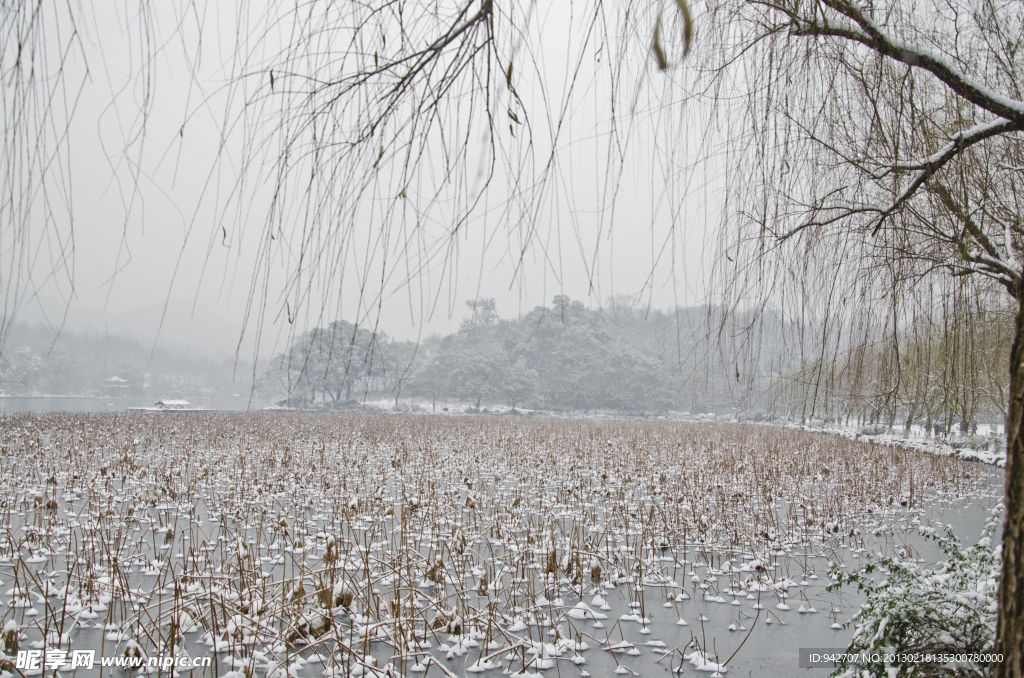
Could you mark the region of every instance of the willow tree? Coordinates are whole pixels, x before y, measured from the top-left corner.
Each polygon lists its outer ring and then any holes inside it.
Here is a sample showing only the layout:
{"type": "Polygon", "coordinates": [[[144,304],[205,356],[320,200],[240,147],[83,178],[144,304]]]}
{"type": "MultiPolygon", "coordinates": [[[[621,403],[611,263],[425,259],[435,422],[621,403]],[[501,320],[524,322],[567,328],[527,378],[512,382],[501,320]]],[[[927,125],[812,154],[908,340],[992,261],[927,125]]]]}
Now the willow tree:
{"type": "Polygon", "coordinates": [[[1020,212],[1024,173],[1024,91],[1024,12],[1020,3],[985,0],[979,2],[929,1],[771,0],[714,4],[703,18],[708,53],[698,66],[698,81],[744,91],[742,110],[729,115],[726,127],[737,131],[731,154],[734,181],[718,271],[719,287],[734,299],[770,299],[798,314],[813,314],[822,336],[809,343],[826,355],[857,343],[857,337],[840,340],[837,335],[868,325],[883,326],[891,339],[891,363],[881,390],[894,398],[902,388],[900,345],[924,286],[952,278],[973,281],[973,290],[984,290],[990,280],[1016,303],[1016,326],[1010,355],[1005,516],[996,649],[1007,657],[995,675],[1020,676],[1024,670],[1024,522],[1024,316],[1021,285],[1024,239],[1020,212]]]}
{"type": "Polygon", "coordinates": [[[73,287],[74,245],[70,187],[65,181],[44,182],[45,177],[67,175],[67,135],[83,82],[63,79],[62,61],[74,58],[81,54],[81,42],[75,34],[74,19],[59,11],[51,18],[48,6],[19,2],[0,5],[0,71],[4,127],[0,161],[3,167],[0,198],[0,347],[6,341],[18,313],[32,295],[34,286],[47,279],[59,280],[69,292],[73,287]],[[42,27],[52,21],[47,31],[42,27]]]}

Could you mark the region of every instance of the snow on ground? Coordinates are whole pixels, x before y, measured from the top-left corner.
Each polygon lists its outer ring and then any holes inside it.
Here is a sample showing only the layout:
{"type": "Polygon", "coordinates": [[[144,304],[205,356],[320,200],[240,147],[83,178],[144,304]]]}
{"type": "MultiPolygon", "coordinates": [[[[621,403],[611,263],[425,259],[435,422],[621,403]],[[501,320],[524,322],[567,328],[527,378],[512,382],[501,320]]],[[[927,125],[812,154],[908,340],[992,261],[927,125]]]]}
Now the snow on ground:
{"type": "Polygon", "coordinates": [[[886,445],[892,445],[912,450],[944,456],[954,456],[966,461],[976,461],[1004,468],[1006,463],[1006,441],[1001,427],[996,428],[986,425],[979,427],[978,433],[974,435],[945,434],[927,435],[922,426],[913,426],[910,431],[891,429],[854,429],[847,427],[805,427],[810,431],[825,431],[850,439],[886,445]]]}

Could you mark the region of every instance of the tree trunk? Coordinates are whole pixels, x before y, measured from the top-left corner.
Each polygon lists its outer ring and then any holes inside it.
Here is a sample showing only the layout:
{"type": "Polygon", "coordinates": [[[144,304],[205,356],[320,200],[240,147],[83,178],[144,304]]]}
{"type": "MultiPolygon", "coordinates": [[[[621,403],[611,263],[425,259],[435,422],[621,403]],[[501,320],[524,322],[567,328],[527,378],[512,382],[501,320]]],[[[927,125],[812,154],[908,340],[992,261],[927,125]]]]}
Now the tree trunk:
{"type": "Polygon", "coordinates": [[[996,678],[1021,678],[1024,674],[1024,432],[1021,425],[1024,414],[1024,303],[1023,294],[1017,304],[1014,340],[1011,351],[1010,393],[1008,415],[1006,421],[1007,448],[1004,526],[1002,552],[1002,567],[998,596],[998,615],[995,652],[1003,654],[1004,662],[996,665],[995,674],[996,678]]]}

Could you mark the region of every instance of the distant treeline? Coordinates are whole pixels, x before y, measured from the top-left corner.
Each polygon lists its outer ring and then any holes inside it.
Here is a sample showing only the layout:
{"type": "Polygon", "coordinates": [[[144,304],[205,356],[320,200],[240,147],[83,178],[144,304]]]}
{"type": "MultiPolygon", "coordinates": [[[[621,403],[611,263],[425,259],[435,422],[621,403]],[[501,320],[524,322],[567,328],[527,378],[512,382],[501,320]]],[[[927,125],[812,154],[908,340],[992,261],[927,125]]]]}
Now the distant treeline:
{"type": "Polygon", "coordinates": [[[382,398],[412,400],[435,410],[439,403],[461,403],[473,409],[492,407],[562,410],[566,409],[734,414],[742,418],[839,421],[852,424],[960,423],[963,429],[978,419],[1000,421],[1006,409],[1004,366],[1008,358],[1011,317],[999,303],[976,296],[898,324],[851,319],[845,341],[836,341],[818,327],[788,320],[766,309],[738,314],[707,306],[662,311],[643,307],[628,297],[610,300],[598,310],[563,296],[555,296],[551,307],[538,307],[518,319],[501,319],[492,298],[467,301],[468,313],[457,332],[415,345],[341,320],[296,337],[288,351],[276,356],[258,384],[264,395],[293,407],[351,407],[382,398]]]}
{"type": "Polygon", "coordinates": [[[0,352],[0,393],[7,395],[77,395],[137,398],[181,398],[211,401],[247,396],[251,390],[251,369],[229,357],[221,359],[202,357],[187,347],[154,349],[152,342],[135,337],[105,333],[81,333],[62,331],[57,336],[51,328],[16,324],[0,352]]]}
{"type": "Polygon", "coordinates": [[[438,402],[462,401],[477,409],[487,406],[551,409],[606,409],[637,412],[683,409],[696,413],[729,408],[734,402],[723,368],[721,347],[708,340],[707,324],[714,319],[713,309],[698,307],[667,312],[645,308],[628,299],[613,300],[602,309],[591,309],[565,296],[556,296],[551,307],[538,307],[516,320],[499,317],[493,298],[468,301],[469,314],[455,334],[431,338],[420,344],[390,340],[386,335],[339,321],[297,337],[289,351],[275,357],[260,386],[293,407],[308,404],[343,405],[379,397],[412,398],[436,408],[438,402]]]}
{"type": "Polygon", "coordinates": [[[467,301],[467,314],[456,332],[416,343],[393,340],[384,333],[341,320],[296,336],[287,349],[256,371],[230,356],[219,359],[203,357],[187,347],[154,349],[150,341],[111,334],[62,332],[56,339],[50,328],[16,325],[0,352],[0,395],[91,395],[139,399],[182,398],[212,407],[226,400],[279,403],[299,408],[352,409],[383,398],[397,405],[414,403],[432,410],[448,404],[474,409],[607,410],[630,413],[680,411],[765,419],[841,421],[852,424],[970,426],[977,421],[1000,422],[1007,409],[1006,371],[1013,315],[1001,298],[966,292],[904,320],[860,315],[827,326],[769,309],[731,313],[713,305],[665,310],[647,308],[630,298],[616,298],[595,309],[561,295],[516,319],[501,319],[493,299],[467,301]]]}

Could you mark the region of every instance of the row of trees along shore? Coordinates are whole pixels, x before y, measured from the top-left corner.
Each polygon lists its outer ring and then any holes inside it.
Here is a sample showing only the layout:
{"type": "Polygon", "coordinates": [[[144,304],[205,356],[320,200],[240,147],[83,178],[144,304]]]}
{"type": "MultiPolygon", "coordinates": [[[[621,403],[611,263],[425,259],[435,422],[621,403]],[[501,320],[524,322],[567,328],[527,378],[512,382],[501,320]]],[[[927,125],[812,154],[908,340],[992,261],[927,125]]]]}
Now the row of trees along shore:
{"type": "Polygon", "coordinates": [[[501,319],[493,298],[467,301],[468,314],[457,331],[447,336],[433,336],[418,346],[341,320],[298,336],[287,351],[275,356],[258,385],[263,394],[293,407],[343,407],[380,399],[422,403],[435,412],[439,402],[468,404],[472,410],[497,406],[508,408],[714,413],[761,419],[769,418],[910,427],[912,423],[947,426],[956,423],[963,432],[979,421],[1001,422],[1007,411],[1008,381],[1004,370],[1012,331],[1012,312],[997,296],[961,293],[941,296],[937,312],[912,317],[894,332],[866,317],[847,320],[861,331],[844,344],[819,345],[820,332],[774,315],[771,324],[761,317],[762,339],[754,353],[741,343],[726,341],[751,314],[727,317],[716,307],[680,308],[673,312],[646,309],[630,298],[614,298],[598,310],[557,295],[550,307],[538,307],[516,319],[501,319]]]}

